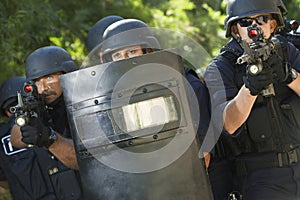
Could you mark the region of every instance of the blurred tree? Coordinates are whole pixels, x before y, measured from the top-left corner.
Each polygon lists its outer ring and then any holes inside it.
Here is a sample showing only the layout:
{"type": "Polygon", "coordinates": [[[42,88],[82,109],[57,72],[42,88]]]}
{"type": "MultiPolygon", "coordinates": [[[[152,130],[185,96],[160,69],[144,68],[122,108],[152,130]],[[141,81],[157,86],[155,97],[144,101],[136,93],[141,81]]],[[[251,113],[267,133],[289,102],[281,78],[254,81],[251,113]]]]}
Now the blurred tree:
{"type": "Polygon", "coordinates": [[[1,188],[0,189],[0,200],[11,200],[11,195],[10,195],[8,190],[1,188]]]}
{"type": "MultiPolygon", "coordinates": [[[[11,76],[18,75],[24,75],[24,61],[29,54],[34,50],[40,47],[48,45],[58,45],[68,50],[79,65],[88,53],[85,47],[85,42],[88,30],[93,24],[101,18],[108,15],[119,15],[125,18],[137,18],[142,20],[154,27],[162,27],[177,31],[181,31],[194,39],[202,45],[211,56],[215,56],[221,46],[228,39],[224,38],[223,23],[225,15],[225,1],[217,0],[113,0],[104,0],[100,1],[88,0],[38,0],[34,1],[26,0],[0,0],[0,21],[1,25],[0,32],[1,41],[0,48],[1,52],[0,57],[0,65],[1,69],[0,80],[0,84],[5,79],[11,76]]],[[[300,0],[284,0],[289,11],[288,18],[300,21],[298,13],[300,6],[300,0]]]]}
{"type": "Polygon", "coordinates": [[[288,10],[287,18],[289,19],[293,19],[298,21],[300,24],[300,17],[299,13],[300,7],[300,0],[283,0],[283,1],[285,4],[288,10]]]}
{"type": "Polygon", "coordinates": [[[35,1],[35,3],[29,3],[29,1],[23,0],[14,1],[8,0],[2,0],[0,3],[0,19],[1,27],[0,32],[1,42],[0,46],[1,54],[0,53],[1,71],[0,82],[11,76],[24,74],[23,66],[24,60],[30,52],[39,47],[49,45],[49,37],[55,35],[59,35],[60,31],[59,27],[63,18],[60,11],[53,11],[48,1],[35,1]]]}

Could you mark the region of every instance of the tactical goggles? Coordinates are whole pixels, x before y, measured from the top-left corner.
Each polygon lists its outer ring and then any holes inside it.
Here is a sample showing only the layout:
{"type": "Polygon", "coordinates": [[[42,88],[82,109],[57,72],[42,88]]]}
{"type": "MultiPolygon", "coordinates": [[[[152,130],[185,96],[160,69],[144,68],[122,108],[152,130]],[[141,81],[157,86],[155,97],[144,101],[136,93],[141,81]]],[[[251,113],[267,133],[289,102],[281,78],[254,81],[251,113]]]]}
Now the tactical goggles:
{"type": "Polygon", "coordinates": [[[267,23],[269,19],[272,19],[272,16],[270,15],[262,15],[252,18],[246,17],[238,20],[237,23],[242,27],[247,27],[253,24],[254,19],[255,21],[258,25],[263,25],[267,23]]]}

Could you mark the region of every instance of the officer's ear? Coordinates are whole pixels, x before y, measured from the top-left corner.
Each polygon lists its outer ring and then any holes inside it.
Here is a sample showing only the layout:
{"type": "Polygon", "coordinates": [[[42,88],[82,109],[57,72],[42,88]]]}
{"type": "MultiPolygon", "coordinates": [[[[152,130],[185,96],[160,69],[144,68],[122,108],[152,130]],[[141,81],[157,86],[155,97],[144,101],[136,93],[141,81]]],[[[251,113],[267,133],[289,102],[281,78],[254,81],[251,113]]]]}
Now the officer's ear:
{"type": "Polygon", "coordinates": [[[239,35],[239,32],[236,24],[233,24],[231,27],[231,33],[235,33],[233,34],[239,35]]]}
{"type": "Polygon", "coordinates": [[[276,19],[270,19],[270,25],[271,33],[275,33],[274,32],[277,27],[277,23],[276,19]]]}

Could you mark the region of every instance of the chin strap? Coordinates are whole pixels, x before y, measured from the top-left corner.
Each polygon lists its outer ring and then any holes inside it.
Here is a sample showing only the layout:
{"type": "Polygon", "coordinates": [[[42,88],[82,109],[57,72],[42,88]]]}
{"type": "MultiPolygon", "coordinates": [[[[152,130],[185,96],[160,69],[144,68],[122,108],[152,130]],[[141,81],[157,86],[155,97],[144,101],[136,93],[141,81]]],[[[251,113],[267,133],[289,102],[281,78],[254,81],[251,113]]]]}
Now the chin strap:
{"type": "Polygon", "coordinates": [[[242,41],[241,37],[233,32],[231,32],[232,37],[241,45],[242,45],[242,41]]]}

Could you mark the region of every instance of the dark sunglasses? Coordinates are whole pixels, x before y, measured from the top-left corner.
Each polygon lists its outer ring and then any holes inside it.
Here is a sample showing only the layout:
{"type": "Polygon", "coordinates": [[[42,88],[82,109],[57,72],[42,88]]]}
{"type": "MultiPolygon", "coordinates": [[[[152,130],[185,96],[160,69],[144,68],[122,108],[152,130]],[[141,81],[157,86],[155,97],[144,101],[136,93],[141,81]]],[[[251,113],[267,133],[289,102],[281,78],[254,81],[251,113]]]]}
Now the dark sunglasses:
{"type": "Polygon", "coordinates": [[[260,15],[262,16],[253,17],[255,18],[250,18],[246,17],[238,20],[237,23],[242,27],[247,27],[253,24],[254,19],[258,25],[263,25],[267,23],[269,19],[272,19],[272,16],[268,15],[260,15]]]}

